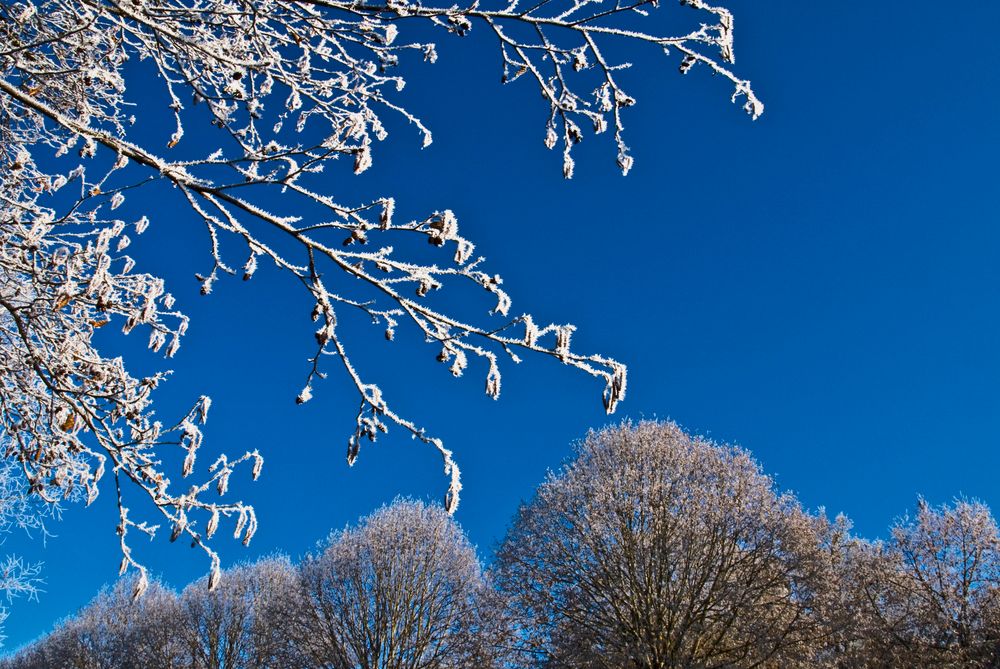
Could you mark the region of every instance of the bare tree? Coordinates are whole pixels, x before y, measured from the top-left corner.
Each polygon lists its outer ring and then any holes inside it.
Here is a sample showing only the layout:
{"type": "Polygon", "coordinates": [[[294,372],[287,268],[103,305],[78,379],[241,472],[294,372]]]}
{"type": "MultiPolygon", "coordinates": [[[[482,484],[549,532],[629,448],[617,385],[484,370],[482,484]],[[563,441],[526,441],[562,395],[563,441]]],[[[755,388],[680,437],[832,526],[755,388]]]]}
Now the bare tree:
{"type": "Polygon", "coordinates": [[[534,499],[522,507],[497,556],[497,582],[515,604],[523,633],[524,652],[539,667],[619,668],[813,666],[816,639],[822,635],[814,617],[826,568],[824,523],[805,514],[790,494],[777,494],[772,483],[746,451],[689,436],[673,423],[644,422],[635,426],[627,424],[590,434],[579,446],[576,459],[541,485],[534,499]]]}
{"type": "Polygon", "coordinates": [[[189,665],[179,635],[178,619],[180,612],[175,594],[154,580],[147,583],[145,595],[137,600],[133,595],[136,577],[121,580],[114,587],[105,590],[75,616],[64,621],[50,634],[19,652],[7,661],[6,668],[15,669],[186,669],[189,665]]]}
{"type": "MultiPolygon", "coordinates": [[[[164,375],[132,376],[120,358],[97,349],[93,333],[107,324],[148,331],[150,348],[173,355],[188,324],[159,277],[139,271],[125,250],[150,222],[148,217],[123,215],[149,182],[166,183],[204,225],[210,251],[199,279],[204,294],[222,274],[251,277],[264,261],[301,282],[319,328],[298,402],[307,402],[330,362],[341,367],[357,389],[358,418],[346,452],[353,463],[362,444],[395,423],[440,451],[450,482],[445,505],[453,510],[462,484],[451,451],[415,423],[393,411],[380,389],[352,365],[336,322],[339,314],[359,312],[390,339],[405,325],[434,346],[436,356],[457,376],[476,358],[484,361],[487,394],[500,395],[500,357],[526,351],[546,354],[604,380],[604,404],[610,413],[626,392],[625,367],[611,359],[572,350],[572,325],[540,325],[529,315],[511,315],[511,301],[447,209],[401,223],[393,197],[348,204],[331,198],[328,173],[342,155],[361,173],[372,162],[375,142],[386,138],[385,114],[407,119],[429,144],[432,134],[415,115],[392,100],[405,81],[395,68],[408,55],[434,62],[434,45],[407,41],[400,34],[417,22],[463,36],[478,24],[498,45],[504,81],[528,80],[538,87],[548,107],[544,145],[562,148],[564,174],[573,175],[572,147],[590,126],[596,134],[612,128],[623,173],[633,165],[623,134],[622,111],[635,102],[620,84],[623,42],[649,46],[678,56],[682,74],[699,66],[731,82],[734,96],[754,118],[764,109],[748,83],[726,68],[733,60],[733,17],[728,10],[697,0],[681,0],[679,8],[657,9],[657,0],[543,0],[522,5],[521,0],[436,6],[405,0],[374,2],[347,0],[19,0],[0,5],[0,243],[0,420],[33,492],[51,500],[82,487],[92,500],[108,460],[119,492],[127,481],[161,513],[174,536],[183,534],[217,558],[204,543],[221,515],[237,517],[237,535],[248,541],[255,525],[250,507],[207,499],[210,487],[224,491],[234,464],[250,459],[259,473],[259,454],[218,460],[205,480],[180,492],[171,485],[160,456],[169,444],[183,448],[183,476],[192,474],[207,400],[171,425],[154,420],[150,396],[164,375]],[[492,319],[472,323],[442,310],[428,294],[456,282],[480,286],[496,298],[492,319]],[[407,240],[416,238],[450,250],[451,260],[442,264],[403,257],[407,240]],[[164,137],[134,129],[160,111],[172,118],[174,130],[164,137]],[[184,142],[186,130],[214,124],[215,136],[184,142]],[[140,97],[144,118],[131,116],[140,97]],[[347,288],[337,277],[357,278],[347,288]]],[[[131,528],[152,533],[154,525],[136,520],[120,500],[124,565],[135,565],[124,537],[131,528]]]]}
{"type": "Polygon", "coordinates": [[[1000,539],[996,523],[988,508],[979,502],[961,500],[934,509],[921,500],[915,518],[903,517],[892,527],[890,540],[870,546],[859,577],[866,606],[859,611],[865,643],[864,656],[875,666],[899,667],[996,667],[1000,662],[1000,539]]]}
{"type": "Polygon", "coordinates": [[[813,623],[813,653],[806,666],[833,669],[862,669],[873,666],[862,633],[866,606],[861,577],[870,555],[870,543],[854,535],[850,521],[842,514],[830,521],[823,512],[814,520],[820,542],[818,552],[820,571],[809,579],[810,597],[810,616],[813,623]]]}
{"type": "Polygon", "coordinates": [[[324,551],[305,560],[300,568],[306,607],[303,631],[297,634],[297,642],[308,656],[309,666],[342,669],[377,667],[381,669],[458,669],[462,667],[494,667],[504,653],[505,631],[494,596],[484,580],[475,552],[456,523],[441,509],[418,502],[400,501],[365,518],[359,527],[332,535],[324,551]]]}
{"type": "Polygon", "coordinates": [[[294,660],[295,642],[290,636],[289,622],[296,613],[293,603],[297,601],[298,581],[296,571],[286,558],[266,558],[251,564],[240,566],[226,571],[217,588],[210,590],[206,587],[207,578],[192,584],[183,591],[180,598],[183,638],[187,645],[192,669],[257,669],[263,667],[290,667],[303,665],[294,660]]]}

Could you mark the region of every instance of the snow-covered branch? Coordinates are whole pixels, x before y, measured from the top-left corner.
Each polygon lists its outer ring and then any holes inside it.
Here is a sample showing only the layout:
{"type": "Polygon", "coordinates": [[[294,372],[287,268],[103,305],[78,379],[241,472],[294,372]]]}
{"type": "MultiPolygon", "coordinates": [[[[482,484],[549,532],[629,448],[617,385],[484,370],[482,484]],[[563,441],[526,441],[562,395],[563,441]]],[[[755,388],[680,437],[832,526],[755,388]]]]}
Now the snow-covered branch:
{"type": "Polygon", "coordinates": [[[252,507],[210,498],[224,493],[234,466],[250,462],[256,479],[262,459],[257,452],[218,461],[200,481],[181,494],[171,484],[162,460],[165,448],[180,448],[183,478],[192,475],[208,402],[204,397],[170,426],[152,418],[151,394],[165,373],[135,378],[120,357],[104,355],[93,342],[96,331],[109,324],[148,332],[150,348],[173,356],[189,323],[159,277],[137,271],[126,249],[151,221],[121,221],[114,212],[151,180],[169,183],[205,228],[210,250],[199,278],[204,295],[223,274],[250,279],[263,261],[295,277],[314,303],[315,347],[297,402],[307,402],[333,359],[356,386],[359,404],[355,431],[348,441],[348,462],[355,460],[361,444],[396,424],[439,451],[450,480],[445,506],[454,510],[462,483],[451,451],[410,419],[395,413],[379,388],[353,365],[338,327],[339,312],[362,312],[390,341],[404,325],[436,347],[438,357],[456,377],[480,360],[488,396],[500,396],[502,359],[528,352],[548,355],[604,381],[603,406],[610,414],[626,393],[626,367],[607,356],[580,354],[571,347],[572,325],[539,325],[529,314],[513,315],[511,300],[448,209],[401,221],[392,196],[357,205],[331,197],[327,170],[343,155],[358,174],[372,165],[374,143],[387,138],[385,115],[397,115],[414,125],[428,145],[432,134],[419,118],[392,99],[406,83],[395,68],[407,53],[434,62],[435,45],[400,38],[410,24],[423,22],[463,36],[478,24],[497,40],[505,83],[529,74],[549,108],[544,144],[562,147],[564,176],[573,176],[572,148],[588,125],[598,134],[614,126],[618,165],[626,174],[634,163],[624,139],[623,109],[635,103],[619,82],[619,47],[630,42],[677,53],[682,74],[699,64],[728,80],[754,119],[764,109],[747,82],[733,74],[732,16],[726,9],[690,0],[668,10],[646,0],[542,0],[538,3],[436,7],[400,0],[373,2],[314,0],[26,0],[0,5],[0,351],[0,425],[12,441],[6,457],[17,460],[34,494],[48,501],[79,495],[92,501],[105,468],[110,467],[118,489],[123,567],[137,566],[126,539],[130,529],[152,534],[157,526],[132,519],[121,483],[140,489],[162,516],[174,539],[184,535],[207,551],[218,574],[218,557],[206,543],[223,516],[236,519],[237,533],[246,543],[256,526],[252,507]],[[158,99],[174,124],[169,137],[137,132],[126,82],[145,66],[155,76],[141,91],[147,115],[158,99]],[[490,292],[490,317],[472,321],[438,307],[431,293],[464,283],[490,292]],[[216,126],[217,142],[185,142],[185,132],[196,120],[216,126]],[[448,254],[439,261],[406,251],[415,238],[448,254]]]}

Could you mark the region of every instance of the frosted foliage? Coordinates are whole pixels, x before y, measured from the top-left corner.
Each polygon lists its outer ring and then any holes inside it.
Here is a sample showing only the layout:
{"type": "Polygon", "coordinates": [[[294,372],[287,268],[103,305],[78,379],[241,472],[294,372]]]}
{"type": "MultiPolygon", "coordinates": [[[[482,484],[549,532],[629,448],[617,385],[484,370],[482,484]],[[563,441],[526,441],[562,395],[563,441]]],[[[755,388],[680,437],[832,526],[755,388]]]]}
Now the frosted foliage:
{"type": "Polygon", "coordinates": [[[810,666],[814,641],[822,634],[810,612],[822,605],[823,583],[829,562],[824,553],[824,524],[802,512],[791,496],[775,494],[772,482],[746,452],[688,436],[672,423],[646,423],[611,428],[592,434],[580,445],[577,458],[541,485],[535,498],[521,509],[497,556],[498,584],[514,602],[519,615],[523,650],[533,666],[672,668],[703,667],[810,666]]]}
{"type": "MultiPolygon", "coordinates": [[[[205,493],[229,475],[234,464],[260,458],[251,452],[233,462],[221,460],[207,478],[182,493],[175,489],[160,464],[160,449],[173,446],[185,454],[181,477],[191,475],[209,402],[204,397],[177,423],[166,426],[152,418],[151,393],[165,377],[160,373],[138,379],[129,373],[121,357],[106,357],[92,342],[96,331],[116,319],[126,332],[141,326],[148,328],[154,347],[166,342],[170,353],[187,326],[187,318],[167,308],[162,279],[132,272],[130,259],[115,254],[113,244],[126,228],[123,222],[79,221],[72,212],[65,224],[55,222],[51,211],[39,209],[29,213],[38,201],[13,200],[17,203],[0,211],[0,358],[4,359],[0,374],[0,426],[8,437],[5,456],[17,462],[30,492],[51,505],[65,498],[93,501],[109,464],[118,493],[120,517],[118,528],[123,552],[122,568],[136,564],[126,540],[131,528],[152,535],[157,526],[132,520],[122,497],[121,480],[130,482],[156,506],[177,537],[183,533],[215,557],[189,518],[197,512],[250,519],[247,528],[253,528],[253,510],[239,502],[225,503],[205,499],[205,493]]],[[[44,179],[27,163],[0,187],[8,204],[25,190],[17,190],[19,178],[44,179]]]]}
{"type": "MultiPolygon", "coordinates": [[[[38,501],[25,493],[21,476],[17,466],[10,462],[2,462],[0,466],[0,534],[5,534],[15,530],[30,533],[46,534],[45,521],[51,516],[59,513],[59,508],[38,503],[38,501]]],[[[10,554],[0,558],[0,592],[7,603],[19,597],[36,598],[43,584],[41,577],[41,564],[28,562],[16,555],[10,554]]],[[[9,614],[6,606],[0,603],[0,626],[6,620],[9,614]]],[[[4,636],[0,633],[0,643],[4,636]]]]}
{"type": "Polygon", "coordinates": [[[297,635],[308,666],[337,667],[381,667],[385,669],[423,669],[497,666],[506,646],[501,616],[496,616],[495,598],[483,578],[475,552],[453,520],[440,509],[417,502],[397,502],[365,519],[359,527],[333,535],[322,553],[306,559],[300,567],[306,611],[305,630],[297,635]]]}
{"type": "Polygon", "coordinates": [[[866,558],[861,564],[859,579],[863,594],[857,618],[860,637],[866,641],[866,656],[886,666],[995,667],[997,649],[1000,644],[1000,539],[996,523],[986,506],[980,503],[960,500],[936,509],[921,501],[916,518],[904,517],[894,526],[887,541],[869,546],[866,558]]]}
{"type": "Polygon", "coordinates": [[[129,0],[36,0],[0,4],[0,358],[0,426],[12,440],[7,455],[18,463],[33,494],[50,501],[77,495],[92,501],[107,470],[118,490],[124,567],[137,566],[125,538],[132,529],[151,534],[156,527],[129,513],[124,499],[135,489],[160,513],[173,538],[183,536],[210,553],[215,574],[219,563],[205,541],[218,527],[220,516],[235,519],[238,537],[247,542],[256,527],[252,507],[211,497],[225,492],[234,467],[246,461],[257,476],[262,462],[257,452],[220,460],[194,484],[172,485],[163,449],[181,449],[181,478],[193,474],[208,400],[171,422],[153,420],[151,396],[165,375],[134,376],[122,360],[95,345],[95,331],[107,326],[144,333],[152,350],[174,355],[188,324],[160,277],[140,271],[126,250],[148,226],[169,224],[143,215],[127,222],[118,217],[149,181],[163,182],[204,226],[208,251],[198,280],[205,295],[223,274],[250,279],[263,263],[296,278],[314,306],[315,343],[298,402],[308,402],[329,364],[342,368],[357,389],[358,417],[347,450],[349,462],[393,422],[439,451],[450,480],[445,505],[454,510],[462,483],[450,450],[410,420],[394,412],[381,390],[352,365],[337,323],[343,310],[359,312],[391,340],[403,324],[427,341],[457,377],[477,358],[484,365],[486,393],[500,395],[500,358],[525,350],[550,355],[604,381],[604,406],[611,413],[626,391],[625,367],[607,356],[578,354],[571,346],[572,325],[539,325],[528,315],[511,315],[512,302],[448,209],[407,221],[398,219],[391,196],[355,205],[332,198],[328,166],[343,156],[357,174],[372,165],[375,144],[387,137],[386,114],[406,119],[429,144],[432,134],[415,115],[392,101],[405,82],[395,67],[407,54],[434,62],[434,45],[405,41],[410,24],[423,22],[462,36],[478,25],[497,42],[506,81],[533,80],[549,109],[544,144],[563,147],[565,175],[572,175],[571,150],[588,125],[597,133],[613,127],[623,173],[633,164],[623,137],[622,110],[635,102],[618,83],[624,64],[612,56],[622,42],[644,43],[679,55],[682,73],[698,65],[726,79],[753,118],[763,110],[748,84],[731,73],[733,18],[726,9],[691,0],[660,10],[653,1],[550,0],[436,7],[400,0],[377,3],[330,0],[129,0]],[[472,323],[433,306],[429,293],[462,282],[492,294],[492,319],[472,323]],[[421,238],[448,255],[438,262],[408,259],[393,247],[421,238]],[[169,135],[135,131],[135,113],[171,118],[169,135]],[[184,139],[192,124],[215,125],[216,140],[184,139]],[[672,35],[667,26],[687,21],[695,27],[672,35]]]}

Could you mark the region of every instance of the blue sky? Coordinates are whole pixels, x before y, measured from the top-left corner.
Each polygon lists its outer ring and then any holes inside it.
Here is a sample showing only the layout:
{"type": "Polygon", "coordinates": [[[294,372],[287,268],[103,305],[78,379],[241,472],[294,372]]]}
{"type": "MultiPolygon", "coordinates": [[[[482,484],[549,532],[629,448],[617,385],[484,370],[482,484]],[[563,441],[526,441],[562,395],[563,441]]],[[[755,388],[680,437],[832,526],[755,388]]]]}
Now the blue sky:
{"type": "MultiPolygon", "coordinates": [[[[961,493],[997,506],[1000,352],[1000,231],[995,183],[1000,95],[993,83],[1000,58],[983,28],[1000,20],[995,3],[844,4],[735,1],[737,72],[752,79],[768,110],[756,123],[730,102],[726,83],[697,68],[684,78],[657,51],[628,50],[636,68],[622,79],[639,102],[625,118],[637,166],[626,179],[617,172],[610,139],[587,137],[577,153],[576,178],[563,181],[559,155],[543,149],[545,107],[526,81],[502,88],[494,45],[479,27],[464,40],[440,34],[438,64],[404,63],[409,82],[400,99],[432,127],[435,143],[424,151],[414,130],[393,122],[391,139],[376,148],[374,168],[355,178],[346,166],[330,177],[342,202],[393,194],[404,218],[450,207],[514,298],[514,312],[577,325],[577,350],[609,354],[631,365],[628,397],[612,419],[602,413],[599,383],[543,357],[505,368],[503,397],[496,403],[482,395],[484,370],[474,366],[457,382],[433,359],[438,350],[400,335],[388,344],[378,330],[345,317],[342,326],[357,363],[398,408],[444,439],[463,465],[465,489],[457,518],[487,557],[522,499],[571,453],[571,442],[614,419],[671,418],[693,431],[749,448],[784,489],[795,490],[807,507],[847,513],[862,536],[876,537],[921,494],[935,504],[961,493]]],[[[216,452],[257,448],[268,458],[260,482],[233,479],[232,493],[256,504],[262,525],[249,550],[221,535],[215,542],[228,564],[278,550],[297,558],[323,536],[401,494],[438,500],[445,487],[438,455],[398,431],[364,449],[352,470],[343,461],[356,403],[345,380],[333,373],[305,406],[294,406],[312,346],[311,303],[289,280],[265,265],[251,283],[222,279],[211,297],[201,297],[191,273],[205,267],[205,239],[165,192],[147,195],[154,226],[129,250],[166,278],[193,323],[159,396],[164,416],[204,393],[214,397],[201,466],[216,452]]],[[[46,590],[39,603],[15,603],[7,629],[9,647],[26,642],[81,605],[116,574],[118,559],[112,492],[108,490],[92,508],[69,508],[45,546],[11,535],[5,547],[45,562],[46,590]]],[[[162,538],[135,548],[153,571],[177,587],[205,573],[202,555],[162,538]]]]}

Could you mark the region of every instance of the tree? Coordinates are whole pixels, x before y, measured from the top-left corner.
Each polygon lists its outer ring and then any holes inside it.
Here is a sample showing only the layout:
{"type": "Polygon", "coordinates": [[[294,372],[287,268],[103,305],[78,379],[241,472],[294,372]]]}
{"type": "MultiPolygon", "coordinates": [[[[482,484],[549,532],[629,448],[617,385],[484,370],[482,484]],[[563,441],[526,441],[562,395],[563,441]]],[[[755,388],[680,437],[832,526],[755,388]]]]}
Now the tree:
{"type": "Polygon", "coordinates": [[[613,127],[619,167],[627,173],[633,163],[623,136],[622,111],[635,102],[620,85],[620,42],[646,44],[679,55],[682,74],[699,65],[730,81],[748,113],[757,118],[764,108],[748,84],[726,68],[733,59],[733,18],[728,10],[697,0],[683,0],[661,26],[655,0],[598,3],[579,0],[433,6],[402,0],[371,2],[348,0],[192,0],[20,0],[0,6],[0,356],[0,427],[13,439],[9,455],[20,463],[33,493],[52,501],[81,488],[91,500],[108,462],[119,498],[123,567],[136,566],[125,538],[130,529],[152,533],[156,527],[129,514],[122,488],[136,489],[162,515],[174,538],[183,535],[207,551],[218,574],[218,559],[206,543],[222,516],[237,518],[236,534],[249,541],[255,526],[252,507],[210,499],[211,487],[223,492],[234,465],[251,460],[255,478],[262,462],[257,452],[215,462],[206,480],[178,492],[167,476],[163,449],[178,445],[185,455],[181,475],[192,474],[208,402],[205,398],[172,425],[153,418],[152,393],[164,375],[133,376],[122,360],[95,344],[95,331],[109,324],[148,332],[150,348],[173,356],[188,325],[160,277],[139,270],[125,249],[151,223],[147,216],[124,217],[137,187],[165,183],[205,226],[211,250],[199,279],[204,294],[226,273],[249,279],[263,261],[296,278],[313,305],[315,349],[297,400],[306,403],[331,360],[351,379],[359,394],[356,427],[348,442],[348,461],[353,463],[362,444],[395,423],[440,451],[450,482],[445,505],[454,510],[462,483],[451,452],[414,422],[394,412],[379,388],[352,365],[337,327],[338,313],[360,311],[391,339],[405,323],[438,349],[438,358],[459,376],[473,358],[485,361],[487,394],[500,395],[500,357],[521,350],[546,354],[604,380],[604,405],[610,413],[626,392],[625,367],[615,360],[572,350],[570,325],[539,326],[530,315],[510,316],[511,301],[448,210],[400,223],[391,197],[353,205],[330,197],[328,173],[344,155],[360,173],[372,163],[375,140],[385,139],[384,115],[397,115],[413,123],[428,144],[432,135],[417,117],[394,102],[392,92],[405,84],[395,67],[411,53],[434,62],[434,45],[403,40],[399,33],[420,22],[463,36],[477,24],[497,41],[505,81],[530,80],[548,104],[545,145],[562,147],[564,176],[573,176],[572,148],[590,125],[596,134],[613,127]],[[473,324],[441,310],[426,295],[446,285],[465,282],[483,288],[496,298],[493,320],[473,324]],[[406,259],[390,246],[415,237],[452,251],[451,264],[406,259]],[[163,137],[135,130],[156,113],[158,99],[173,121],[173,133],[163,137]],[[360,280],[358,294],[341,293],[329,277],[340,272],[360,280]],[[143,99],[142,118],[131,117],[136,90],[143,99]],[[217,133],[203,141],[200,129],[211,122],[217,133]],[[183,141],[189,130],[199,141],[183,141]]]}
{"type": "Polygon", "coordinates": [[[154,580],[146,584],[144,597],[137,599],[134,595],[137,577],[120,580],[112,587],[103,591],[76,615],[64,621],[49,635],[19,652],[2,666],[12,669],[180,669],[188,667],[184,646],[180,643],[177,623],[180,612],[175,594],[154,580]]]}
{"type": "Polygon", "coordinates": [[[295,643],[291,638],[288,622],[296,613],[295,606],[298,582],[295,570],[286,558],[266,558],[257,562],[227,570],[218,587],[210,591],[206,586],[206,577],[190,585],[181,594],[180,600],[182,636],[188,648],[191,669],[253,669],[261,667],[292,667],[297,665],[292,656],[295,643]]]}
{"type": "Polygon", "coordinates": [[[215,588],[206,587],[207,576],[187,586],[179,597],[152,580],[142,598],[134,598],[137,577],[122,579],[72,617],[60,623],[53,632],[0,663],[4,669],[132,669],[239,669],[312,667],[406,669],[500,668],[509,654],[511,629],[499,598],[484,576],[473,548],[455,522],[441,507],[400,500],[363,520],[359,527],[332,534],[319,553],[307,557],[296,569],[284,557],[271,557],[227,570],[215,588]]]}
{"type": "Polygon", "coordinates": [[[834,669],[864,669],[874,666],[868,648],[861,638],[865,607],[863,591],[860,578],[869,555],[870,543],[853,535],[850,521],[843,514],[830,521],[823,512],[816,519],[819,541],[820,572],[810,580],[810,613],[815,641],[812,656],[806,666],[834,669]]]}
{"type": "Polygon", "coordinates": [[[457,669],[461,667],[495,667],[505,652],[506,631],[494,596],[483,576],[474,550],[456,523],[440,508],[417,502],[399,501],[366,517],[358,527],[332,535],[323,551],[306,559],[300,567],[305,613],[302,630],[294,635],[310,666],[340,669],[374,667],[385,669],[457,669]]]}
{"type": "Polygon", "coordinates": [[[921,499],[916,518],[903,517],[892,527],[889,541],[870,545],[859,577],[864,603],[858,616],[865,645],[864,655],[879,666],[898,667],[995,667],[1000,659],[1000,538],[995,520],[986,505],[961,499],[935,509],[921,499]]]}
{"type": "Polygon", "coordinates": [[[535,667],[660,669],[686,667],[814,666],[815,642],[823,633],[812,613],[819,606],[828,559],[821,524],[803,512],[790,494],[776,494],[773,483],[746,451],[689,436],[673,423],[644,422],[634,426],[626,424],[590,434],[579,446],[576,458],[542,484],[533,500],[523,505],[497,556],[497,583],[513,602],[522,632],[523,649],[535,667]]]}

